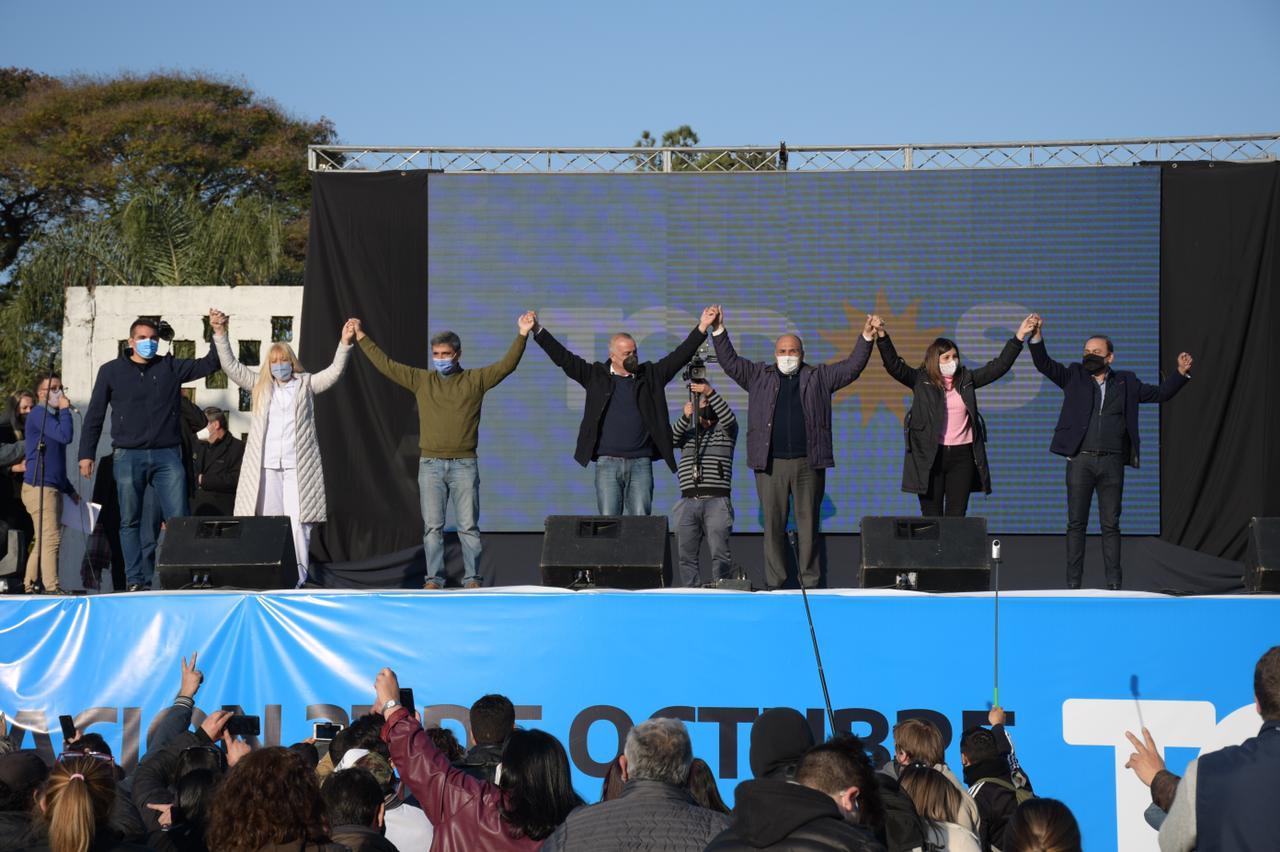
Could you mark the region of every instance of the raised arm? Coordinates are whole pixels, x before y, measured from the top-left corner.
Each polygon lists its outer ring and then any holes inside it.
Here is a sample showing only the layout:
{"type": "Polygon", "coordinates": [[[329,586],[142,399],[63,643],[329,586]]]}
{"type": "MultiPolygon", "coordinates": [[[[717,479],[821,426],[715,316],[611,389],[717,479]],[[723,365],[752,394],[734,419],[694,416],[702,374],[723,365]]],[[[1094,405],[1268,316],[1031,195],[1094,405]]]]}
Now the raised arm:
{"type": "Polygon", "coordinates": [[[211,307],[209,314],[211,327],[213,332],[213,345],[222,368],[232,382],[244,389],[252,389],[258,377],[255,371],[239,362],[232,351],[227,332],[227,315],[211,307]]]}
{"type": "Polygon", "coordinates": [[[996,381],[1007,373],[1012,367],[1023,348],[1023,342],[1015,337],[1007,341],[1001,352],[993,359],[986,364],[972,370],[972,374],[975,387],[981,387],[996,381]]]}
{"type": "Polygon", "coordinates": [[[321,393],[332,387],[342,375],[347,365],[355,336],[358,320],[351,318],[344,324],[334,358],[330,366],[312,376],[311,383],[313,392],[321,393]]]}
{"type": "Polygon", "coordinates": [[[654,363],[655,380],[664,385],[671,381],[680,371],[691,360],[705,340],[705,328],[695,327],[678,347],[658,361],[654,363]]]}
{"type": "Polygon", "coordinates": [[[356,335],[359,347],[374,368],[384,376],[400,386],[412,391],[416,388],[420,374],[427,371],[394,360],[387,356],[364,331],[360,320],[356,320],[356,335]]]}
{"type": "Polygon", "coordinates": [[[818,369],[825,379],[829,388],[833,392],[850,384],[857,379],[865,367],[869,358],[872,337],[874,333],[873,317],[868,315],[861,334],[857,340],[853,349],[848,357],[836,363],[816,365],[818,369]]]}
{"type": "Polygon", "coordinates": [[[1166,378],[1161,384],[1157,386],[1140,383],[1139,390],[1139,402],[1144,403],[1162,403],[1170,399],[1178,392],[1189,383],[1192,364],[1192,358],[1188,353],[1184,352],[1178,356],[1178,370],[1166,378]]]}
{"type": "Polygon", "coordinates": [[[1029,347],[1035,368],[1058,386],[1064,388],[1069,374],[1066,366],[1051,358],[1048,354],[1042,339],[1042,323],[1037,319],[1036,326],[1029,347]]]}
{"type": "Polygon", "coordinates": [[[712,342],[717,356],[717,360],[724,372],[738,385],[749,392],[758,375],[764,370],[766,365],[742,358],[737,354],[723,321],[723,309],[717,305],[715,322],[712,329],[712,342]]]}
{"type": "Polygon", "coordinates": [[[585,387],[589,379],[591,366],[588,362],[566,348],[543,326],[538,324],[534,332],[535,341],[540,345],[550,358],[569,378],[585,387]]]}
{"type": "Polygon", "coordinates": [[[481,378],[482,387],[486,392],[501,382],[516,369],[525,351],[529,335],[536,323],[536,314],[529,310],[518,319],[518,333],[505,355],[499,361],[477,370],[481,378]]]}
{"type": "Polygon", "coordinates": [[[220,357],[212,342],[206,355],[199,359],[174,359],[174,371],[179,381],[183,383],[207,376],[217,371],[220,367],[220,357]]]}
{"type": "Polygon", "coordinates": [[[888,333],[885,332],[877,337],[877,348],[880,353],[882,362],[889,375],[902,384],[908,387],[914,387],[918,377],[918,371],[907,364],[896,351],[888,333]]]}

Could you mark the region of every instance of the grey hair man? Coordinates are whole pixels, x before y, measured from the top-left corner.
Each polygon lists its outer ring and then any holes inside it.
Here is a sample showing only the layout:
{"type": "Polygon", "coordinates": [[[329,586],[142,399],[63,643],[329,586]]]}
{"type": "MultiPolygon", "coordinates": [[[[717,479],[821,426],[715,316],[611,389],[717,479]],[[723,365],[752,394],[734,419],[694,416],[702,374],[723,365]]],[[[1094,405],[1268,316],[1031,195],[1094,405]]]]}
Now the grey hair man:
{"type": "Polygon", "coordinates": [[[628,734],[620,764],[624,785],[621,793],[614,799],[574,811],[543,845],[543,851],[628,849],[637,851],[701,852],[710,840],[726,828],[730,821],[728,815],[696,805],[687,789],[687,779],[693,756],[688,732],[682,720],[656,717],[636,725],[628,734]]]}

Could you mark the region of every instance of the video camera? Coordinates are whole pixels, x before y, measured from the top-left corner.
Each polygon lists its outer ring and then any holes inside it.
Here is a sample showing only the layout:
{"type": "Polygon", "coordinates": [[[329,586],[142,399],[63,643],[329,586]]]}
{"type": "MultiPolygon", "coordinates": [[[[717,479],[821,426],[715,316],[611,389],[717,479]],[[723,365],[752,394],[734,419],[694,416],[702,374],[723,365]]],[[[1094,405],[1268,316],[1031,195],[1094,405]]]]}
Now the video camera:
{"type": "Polygon", "coordinates": [[[706,381],[708,363],[717,363],[718,360],[714,352],[705,342],[693,357],[681,376],[682,380],[687,383],[692,382],[702,383],[706,381]]]}

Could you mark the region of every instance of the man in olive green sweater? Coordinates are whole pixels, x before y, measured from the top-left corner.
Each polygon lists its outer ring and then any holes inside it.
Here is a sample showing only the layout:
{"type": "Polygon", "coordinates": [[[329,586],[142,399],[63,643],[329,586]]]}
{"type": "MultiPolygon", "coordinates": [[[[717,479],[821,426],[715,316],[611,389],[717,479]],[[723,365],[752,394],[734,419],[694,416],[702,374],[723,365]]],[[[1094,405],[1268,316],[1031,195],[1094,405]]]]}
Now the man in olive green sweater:
{"type": "Polygon", "coordinates": [[[431,338],[433,369],[421,369],[394,361],[381,351],[357,322],[356,332],[359,346],[374,367],[386,377],[415,393],[420,421],[420,460],[418,478],[424,533],[423,539],[427,571],[424,589],[440,589],[445,585],[443,532],[447,506],[452,505],[464,559],[464,588],[479,588],[484,582],[478,571],[482,545],[478,527],[479,481],[476,450],[483,395],[515,370],[525,350],[528,337],[537,317],[530,311],[518,318],[519,333],[502,360],[483,368],[465,370],[460,366],[461,342],[456,333],[445,331],[431,338]]]}

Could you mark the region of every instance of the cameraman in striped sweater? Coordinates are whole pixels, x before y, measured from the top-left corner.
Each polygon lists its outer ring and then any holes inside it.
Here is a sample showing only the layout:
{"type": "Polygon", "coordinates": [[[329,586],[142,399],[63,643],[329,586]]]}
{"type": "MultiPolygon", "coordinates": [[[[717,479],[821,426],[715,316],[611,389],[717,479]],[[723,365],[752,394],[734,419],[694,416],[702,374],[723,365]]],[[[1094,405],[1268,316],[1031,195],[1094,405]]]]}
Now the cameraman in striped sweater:
{"type": "Polygon", "coordinates": [[[708,541],[713,569],[713,581],[730,577],[732,572],[729,538],[734,519],[731,497],[733,458],[738,432],[736,418],[727,403],[705,380],[691,382],[689,386],[693,399],[684,405],[683,415],[673,426],[673,445],[682,452],[677,471],[681,497],[673,511],[679,557],[678,585],[691,588],[700,585],[699,554],[704,535],[708,541]],[[694,399],[698,406],[698,429],[693,428],[694,399]]]}

